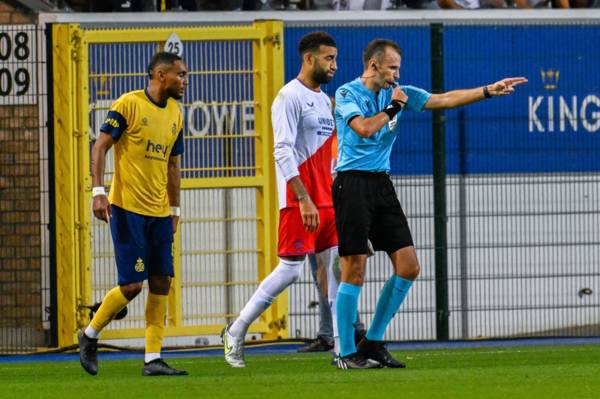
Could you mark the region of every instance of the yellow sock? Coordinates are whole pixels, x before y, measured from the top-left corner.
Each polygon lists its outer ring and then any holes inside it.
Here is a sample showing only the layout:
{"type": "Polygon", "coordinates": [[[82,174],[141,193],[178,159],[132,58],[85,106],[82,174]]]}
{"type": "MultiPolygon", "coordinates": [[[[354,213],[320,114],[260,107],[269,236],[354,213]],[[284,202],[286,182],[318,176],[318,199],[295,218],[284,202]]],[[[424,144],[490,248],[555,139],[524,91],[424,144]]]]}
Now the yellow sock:
{"type": "Polygon", "coordinates": [[[99,332],[113,319],[115,315],[127,305],[129,301],[123,294],[119,286],[117,286],[108,292],[104,298],[100,307],[94,316],[90,324],[93,329],[99,332]]]}
{"type": "Polygon", "coordinates": [[[145,310],[146,324],[146,331],[145,335],[146,343],[146,353],[160,353],[164,334],[165,323],[165,319],[167,311],[167,307],[168,295],[160,295],[149,292],[145,310]]]}

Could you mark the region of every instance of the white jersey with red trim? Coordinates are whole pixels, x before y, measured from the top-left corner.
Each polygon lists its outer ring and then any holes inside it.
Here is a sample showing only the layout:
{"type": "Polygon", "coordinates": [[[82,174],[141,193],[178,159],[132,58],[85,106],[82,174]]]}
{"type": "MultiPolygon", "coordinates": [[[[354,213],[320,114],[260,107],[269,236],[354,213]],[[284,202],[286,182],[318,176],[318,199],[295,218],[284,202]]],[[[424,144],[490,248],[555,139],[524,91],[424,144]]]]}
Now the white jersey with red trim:
{"type": "Polygon", "coordinates": [[[299,206],[293,191],[286,183],[295,176],[299,176],[312,200],[317,207],[333,207],[331,192],[332,179],[331,174],[332,157],[331,144],[335,134],[335,122],[332,115],[330,98],[324,92],[311,90],[298,80],[294,79],[285,85],[279,92],[272,105],[272,122],[274,134],[274,152],[277,180],[279,205],[280,209],[299,206]]]}

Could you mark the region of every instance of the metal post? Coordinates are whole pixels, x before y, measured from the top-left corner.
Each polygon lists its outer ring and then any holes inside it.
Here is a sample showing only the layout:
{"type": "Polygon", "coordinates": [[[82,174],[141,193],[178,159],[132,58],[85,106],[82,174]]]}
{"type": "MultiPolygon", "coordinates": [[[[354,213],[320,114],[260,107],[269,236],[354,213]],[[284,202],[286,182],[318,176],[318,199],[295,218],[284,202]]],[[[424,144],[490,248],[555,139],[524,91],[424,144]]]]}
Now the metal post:
{"type": "MultiPolygon", "coordinates": [[[[232,188],[225,188],[223,193],[224,197],[224,230],[225,248],[226,252],[225,257],[225,281],[229,283],[233,282],[235,278],[233,271],[233,231],[233,209],[234,205],[232,188]]],[[[230,177],[234,176],[233,171],[235,164],[233,146],[235,140],[231,137],[225,138],[225,154],[224,154],[226,170],[225,171],[225,176],[230,177]]],[[[226,284],[226,296],[225,300],[227,319],[227,323],[233,322],[235,318],[231,317],[234,311],[233,306],[235,302],[235,288],[230,284],[226,284]]],[[[228,123],[224,121],[223,131],[227,132],[228,137],[230,134],[231,128],[228,123]]]]}
{"type": "Polygon", "coordinates": [[[56,230],[55,176],[54,129],[54,118],[50,116],[54,114],[54,104],[53,65],[52,24],[46,25],[46,46],[47,62],[46,67],[48,84],[47,85],[48,94],[47,99],[48,155],[48,186],[49,224],[48,224],[50,243],[49,242],[50,262],[50,307],[49,311],[50,331],[49,347],[58,347],[58,298],[57,277],[56,230]]]}
{"type": "MultiPolygon", "coordinates": [[[[447,225],[446,202],[446,165],[445,142],[445,118],[443,110],[434,110],[433,115],[433,175],[434,197],[435,255],[436,308],[436,334],[437,340],[449,340],[448,284],[447,271],[447,225]]],[[[433,93],[440,93],[444,91],[443,37],[443,24],[435,23],[430,25],[431,57],[432,89],[433,93]]]]}
{"type": "Polygon", "coordinates": [[[468,270],[467,247],[467,224],[466,220],[467,216],[466,193],[466,175],[467,171],[466,162],[465,111],[461,109],[458,113],[459,129],[459,219],[459,228],[460,290],[461,324],[461,329],[462,339],[469,339],[469,312],[468,289],[468,270]]]}

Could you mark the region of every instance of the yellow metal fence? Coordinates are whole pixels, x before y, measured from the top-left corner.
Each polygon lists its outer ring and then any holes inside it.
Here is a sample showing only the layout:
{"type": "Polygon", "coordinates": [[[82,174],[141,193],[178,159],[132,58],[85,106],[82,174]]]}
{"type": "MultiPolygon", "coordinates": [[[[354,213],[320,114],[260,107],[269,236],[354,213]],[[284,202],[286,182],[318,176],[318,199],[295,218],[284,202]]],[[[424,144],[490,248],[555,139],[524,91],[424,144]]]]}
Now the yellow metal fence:
{"type": "MultiPolygon", "coordinates": [[[[190,80],[188,90],[181,103],[185,121],[185,152],[182,159],[182,213],[181,226],[174,245],[176,277],[170,294],[167,336],[217,334],[226,322],[235,317],[258,283],[276,264],[276,219],[277,203],[272,155],[272,134],[269,119],[271,102],[283,82],[283,31],[281,22],[265,21],[249,25],[227,26],[95,30],[61,24],[53,26],[53,38],[56,201],[57,224],[58,308],[59,346],[73,344],[77,330],[88,323],[88,311],[83,306],[99,301],[117,281],[109,229],[106,225],[92,219],[90,208],[91,182],[89,175],[89,150],[110,104],[123,93],[145,87],[147,83],[147,64],[154,53],[162,49],[168,38],[175,33],[183,43],[183,58],[189,68],[190,80]]],[[[103,334],[103,339],[144,337],[145,291],[130,304],[127,318],[111,323],[103,334]]],[[[287,337],[287,296],[283,295],[250,329],[268,338],[287,337]]],[[[109,154],[106,179],[110,183],[113,165],[109,154]]]]}

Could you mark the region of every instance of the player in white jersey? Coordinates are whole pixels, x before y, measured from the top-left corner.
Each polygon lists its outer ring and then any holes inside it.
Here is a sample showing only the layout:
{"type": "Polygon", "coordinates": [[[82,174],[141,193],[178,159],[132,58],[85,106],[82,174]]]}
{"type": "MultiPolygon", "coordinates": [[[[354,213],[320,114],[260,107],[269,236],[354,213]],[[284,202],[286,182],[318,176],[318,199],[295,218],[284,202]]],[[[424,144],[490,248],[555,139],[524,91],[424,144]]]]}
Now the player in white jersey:
{"type": "MultiPolygon", "coordinates": [[[[248,328],[282,291],[298,279],[307,254],[315,253],[327,267],[328,273],[332,273],[332,263],[337,253],[337,237],[331,192],[332,181],[331,172],[331,143],[334,137],[335,124],[331,110],[330,98],[320,90],[320,85],[326,83],[332,79],[336,71],[337,48],[334,39],[325,32],[311,32],[301,38],[298,49],[303,63],[299,75],[282,88],[272,105],[272,122],[274,134],[274,150],[280,211],[278,246],[279,264],[261,283],[236,320],[224,329],[222,335],[224,346],[225,360],[233,367],[245,367],[244,352],[244,338],[248,328]]],[[[330,298],[335,298],[337,286],[331,288],[330,298]]],[[[336,282],[332,276],[329,281],[336,282]]]]}

